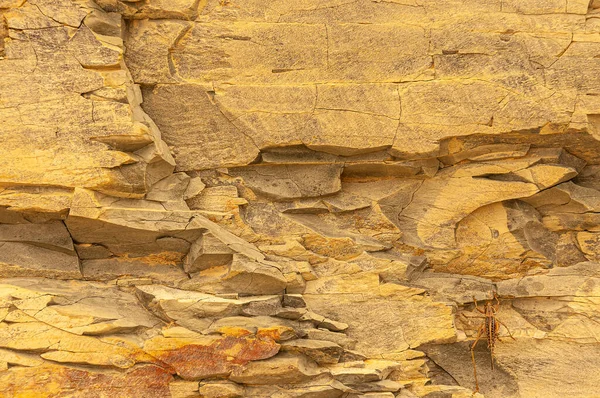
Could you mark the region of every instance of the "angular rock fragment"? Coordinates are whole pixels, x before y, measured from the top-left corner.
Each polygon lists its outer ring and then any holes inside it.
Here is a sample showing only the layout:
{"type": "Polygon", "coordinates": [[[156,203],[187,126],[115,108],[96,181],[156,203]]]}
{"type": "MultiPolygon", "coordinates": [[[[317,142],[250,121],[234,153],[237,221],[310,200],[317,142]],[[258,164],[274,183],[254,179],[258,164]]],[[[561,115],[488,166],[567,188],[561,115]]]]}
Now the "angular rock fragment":
{"type": "Polygon", "coordinates": [[[405,233],[403,239],[415,245],[443,249],[455,248],[456,244],[454,231],[457,222],[484,205],[505,200],[531,196],[540,190],[559,183],[575,175],[576,171],[569,167],[558,166],[552,169],[554,173],[544,177],[542,171],[538,180],[531,176],[521,181],[508,177],[511,173],[517,176],[521,173],[537,173],[538,168],[551,166],[535,164],[540,159],[534,157],[530,159],[525,158],[518,162],[510,162],[501,160],[450,167],[439,173],[432,179],[424,181],[413,197],[412,202],[404,208],[398,217],[398,225],[405,233]],[[464,201],[464,192],[468,192],[468,197],[464,201]],[[547,178],[542,184],[541,178],[547,178]]]}
{"type": "Polygon", "coordinates": [[[81,268],[84,279],[99,281],[107,281],[121,278],[142,277],[146,277],[172,285],[176,284],[183,280],[187,280],[187,276],[184,271],[179,268],[175,260],[156,258],[145,259],[110,257],[112,258],[85,260],[82,263],[81,268]]]}
{"type": "Polygon", "coordinates": [[[328,341],[313,340],[305,339],[301,339],[284,342],[282,345],[281,350],[285,352],[298,352],[305,355],[313,360],[319,365],[337,363],[344,350],[336,344],[328,341]]]}
{"type": "Polygon", "coordinates": [[[269,385],[260,385],[246,386],[247,395],[259,397],[267,397],[272,396],[274,392],[278,395],[300,398],[339,398],[345,396],[345,394],[354,391],[330,377],[327,373],[322,375],[317,376],[306,382],[295,384],[279,385],[275,386],[269,385]]]}
{"type": "Polygon", "coordinates": [[[261,361],[250,362],[246,367],[235,370],[229,377],[234,382],[245,384],[295,384],[305,382],[317,376],[329,372],[325,369],[319,368],[312,362],[301,356],[295,356],[287,354],[281,354],[267,360],[261,361]]]}
{"type": "Polygon", "coordinates": [[[524,276],[523,278],[504,281],[497,283],[499,295],[511,297],[564,296],[579,296],[594,295],[599,285],[595,281],[598,277],[600,270],[596,262],[584,262],[570,267],[550,269],[546,275],[540,275],[524,276]]]}
{"type": "Polygon", "coordinates": [[[260,261],[266,260],[264,254],[249,242],[235,235],[224,228],[211,221],[206,218],[195,213],[193,213],[193,217],[190,221],[189,228],[200,228],[208,230],[214,237],[228,246],[232,250],[255,261],[262,262],[260,261]]]}
{"type": "MultiPolygon", "coordinates": [[[[46,325],[68,332],[72,335],[103,335],[151,329],[161,322],[139,306],[139,302],[133,295],[120,291],[116,288],[96,283],[68,281],[58,281],[50,279],[21,279],[4,279],[0,289],[0,297],[9,295],[14,299],[6,304],[16,306],[21,312],[21,321],[31,322],[39,321],[46,325]]],[[[9,312],[7,307],[5,316],[12,317],[17,311],[9,312]]]]}
{"type": "Polygon", "coordinates": [[[245,199],[239,197],[237,189],[235,186],[229,186],[221,186],[205,188],[200,194],[189,200],[187,202],[191,209],[197,209],[205,211],[222,212],[232,212],[237,210],[240,205],[244,205],[248,203],[245,199]]]}
{"type": "Polygon", "coordinates": [[[441,146],[441,151],[450,153],[438,157],[439,160],[446,165],[453,165],[465,160],[476,161],[483,161],[507,158],[513,158],[524,157],[528,152],[530,148],[530,144],[498,144],[482,145],[468,149],[463,149],[459,151],[453,151],[448,147],[448,143],[446,140],[441,146]]]}
{"type": "Polygon", "coordinates": [[[190,177],[184,173],[176,173],[159,181],[151,187],[145,198],[148,200],[163,202],[174,202],[183,200],[184,193],[186,192],[190,183],[190,177]]]}
{"type": "Polygon", "coordinates": [[[205,233],[192,244],[188,253],[183,262],[184,270],[188,273],[193,273],[217,266],[221,266],[229,264],[233,261],[233,251],[225,244],[211,234],[209,233],[205,233]]]}
{"type": "Polygon", "coordinates": [[[353,349],[356,344],[356,341],[350,338],[343,333],[337,332],[333,332],[325,328],[311,329],[313,328],[305,330],[307,338],[316,340],[329,341],[334,343],[342,347],[347,351],[353,349]]]}
{"type": "MultiPolygon", "coordinates": [[[[0,62],[0,70],[4,78],[0,88],[3,99],[10,93],[11,108],[0,108],[0,119],[5,127],[3,141],[4,183],[11,183],[72,188],[83,186],[125,197],[143,195],[147,182],[152,182],[158,165],[172,165],[170,153],[157,149],[163,146],[158,129],[152,131],[145,123],[147,117],[139,106],[127,68],[120,63],[123,52],[119,17],[115,20],[100,10],[94,10],[95,19],[85,17],[93,11],[68,2],[38,2],[34,4],[17,4],[2,15],[14,39],[7,41],[4,49],[8,56],[0,62]],[[114,93],[128,90],[133,95],[94,95],[89,93],[114,93]],[[144,147],[157,154],[151,158],[140,152],[144,147]],[[23,158],[23,151],[36,155],[23,158]],[[23,90],[13,90],[17,81],[23,90]],[[99,19],[104,19],[108,23],[98,24],[99,19]],[[50,29],[41,33],[40,28],[50,29]]],[[[45,199],[38,197],[39,203],[43,206],[45,199]]]]}
{"type": "MultiPolygon", "coordinates": [[[[360,234],[353,231],[343,219],[324,217],[312,214],[289,214],[285,216],[308,228],[314,232],[313,234],[307,234],[303,236],[303,246],[317,254],[342,260],[347,260],[356,257],[365,251],[377,251],[389,249],[391,246],[389,242],[379,240],[365,234],[360,234]]],[[[376,214],[374,218],[385,225],[386,232],[391,232],[391,234],[397,234],[398,229],[392,224],[381,214],[376,214]]],[[[353,221],[358,219],[357,223],[361,223],[362,217],[353,218],[348,216],[353,221]]]]}
{"type": "Polygon", "coordinates": [[[361,181],[368,182],[381,183],[385,184],[387,179],[398,178],[423,177],[433,177],[437,172],[440,165],[439,161],[435,158],[428,158],[409,161],[396,161],[388,160],[381,162],[367,160],[363,161],[347,159],[344,169],[343,176],[344,181],[361,183],[361,181]]]}
{"type": "Polygon", "coordinates": [[[349,350],[345,350],[343,354],[340,357],[340,362],[358,362],[366,360],[367,358],[366,356],[356,351],[349,350]]]}
{"type": "Polygon", "coordinates": [[[136,363],[157,363],[157,360],[135,346],[127,345],[122,340],[120,345],[92,337],[76,335],[34,320],[21,323],[13,323],[4,328],[0,329],[0,347],[17,350],[36,351],[41,352],[40,357],[57,362],[74,363],[123,368],[130,368],[136,363]]]}
{"type": "MultiPolygon", "coordinates": [[[[316,294],[304,295],[309,308],[318,313],[348,322],[347,335],[358,342],[354,349],[371,357],[384,353],[399,352],[425,343],[429,341],[452,341],[455,337],[455,332],[452,323],[451,308],[443,304],[434,302],[429,299],[417,296],[408,298],[401,295],[393,298],[382,298],[381,296],[349,293],[350,294],[316,294]],[[425,311],[431,315],[425,319],[418,316],[425,311]]],[[[409,297],[414,294],[409,292],[409,297]]]]}
{"type": "MultiPolygon", "coordinates": [[[[210,85],[183,84],[179,85],[165,84],[146,88],[143,92],[144,100],[143,107],[158,125],[166,142],[175,148],[174,156],[177,160],[177,168],[182,171],[244,165],[250,163],[257,157],[259,150],[251,139],[241,130],[233,124],[226,114],[222,113],[213,100],[214,88],[210,85]],[[173,109],[179,110],[174,114],[173,109]]],[[[127,61],[134,62],[133,75],[136,82],[153,84],[158,79],[162,84],[177,80],[177,76],[171,76],[169,60],[169,51],[165,45],[168,40],[174,43],[180,35],[189,29],[188,24],[180,21],[154,21],[143,20],[132,23],[131,38],[128,42],[127,61]],[[146,68],[149,58],[155,59],[154,68],[146,68]],[[158,25],[163,33],[156,32],[158,25]]]]}
{"type": "Polygon", "coordinates": [[[230,381],[214,381],[212,382],[201,382],[198,391],[203,397],[208,398],[241,398],[245,396],[245,390],[244,386],[238,384],[230,381]]]}
{"type": "Polygon", "coordinates": [[[4,349],[0,349],[0,361],[4,362],[8,364],[13,365],[28,367],[33,367],[43,365],[44,361],[38,357],[34,355],[11,350],[4,349]]]}
{"type": "Polygon", "coordinates": [[[136,305],[138,304],[128,297],[112,297],[108,294],[106,297],[98,298],[91,297],[82,299],[74,304],[65,304],[58,306],[49,306],[37,312],[34,317],[43,322],[76,334],[93,335],[101,335],[114,333],[132,331],[143,328],[151,328],[159,324],[158,320],[136,305]]]}
{"type": "Polygon", "coordinates": [[[82,275],[80,270],[79,261],[74,251],[69,254],[61,250],[55,250],[25,243],[15,242],[0,242],[0,274],[6,277],[35,276],[42,277],[49,277],[59,279],[81,279],[82,275]]]}
{"type": "Polygon", "coordinates": [[[562,182],[567,181],[578,174],[576,170],[571,167],[554,165],[538,164],[524,170],[520,170],[513,173],[517,176],[521,177],[528,182],[536,184],[539,189],[545,189],[562,182]]]}
{"type": "Polygon", "coordinates": [[[308,312],[308,310],[304,308],[283,308],[276,312],[275,316],[285,319],[298,320],[308,312]]]}
{"type": "Polygon", "coordinates": [[[147,306],[160,314],[162,318],[175,321],[184,326],[190,319],[199,318],[215,319],[224,317],[242,315],[271,315],[281,308],[281,300],[279,296],[268,296],[244,297],[237,299],[228,299],[207,294],[170,288],[158,285],[150,285],[146,286],[135,286],[139,296],[147,306]]]}
{"type": "Polygon", "coordinates": [[[43,223],[54,220],[64,220],[69,210],[73,193],[73,190],[68,188],[49,187],[27,186],[17,186],[4,187],[0,189],[0,221],[4,223],[12,224],[33,222],[34,223],[43,223]]]}
{"type": "Polygon", "coordinates": [[[282,303],[285,307],[300,308],[305,308],[306,304],[301,294],[284,294],[282,303]]]}
{"type": "Polygon", "coordinates": [[[0,273],[5,277],[30,276],[53,277],[59,279],[81,279],[81,273],[79,267],[79,261],[73,247],[73,241],[62,221],[52,221],[47,223],[39,224],[28,223],[24,224],[0,224],[0,273]]]}
{"type": "Polygon", "coordinates": [[[302,323],[265,316],[248,317],[240,316],[233,317],[225,317],[212,322],[204,332],[213,333],[217,332],[226,335],[248,335],[253,334],[270,338],[276,341],[285,341],[304,336],[303,326],[302,323]]]}
{"type": "Polygon", "coordinates": [[[313,312],[309,311],[303,315],[300,319],[300,321],[311,321],[317,327],[323,328],[335,332],[345,331],[348,327],[348,325],[344,323],[335,321],[324,317],[313,312]]]}
{"type": "Polygon", "coordinates": [[[171,398],[193,398],[198,396],[198,382],[181,380],[177,380],[169,384],[169,390],[171,394],[171,398]]]}
{"type": "Polygon", "coordinates": [[[600,210],[600,201],[598,198],[598,192],[596,189],[580,186],[570,181],[541,192],[525,200],[536,207],[542,214],[549,215],[553,213],[578,213],[595,212],[600,210]]]}
{"type": "Polygon", "coordinates": [[[248,166],[241,168],[230,169],[228,173],[242,178],[247,186],[257,192],[275,200],[285,200],[306,197],[312,197],[321,196],[337,192],[341,189],[340,176],[342,169],[341,165],[266,165],[248,166]]]}
{"type": "Polygon", "coordinates": [[[105,258],[110,258],[113,254],[107,248],[102,245],[96,244],[88,244],[85,243],[81,244],[76,244],[75,249],[80,260],[100,259],[105,258]]]}
{"type": "Polygon", "coordinates": [[[398,392],[405,385],[392,380],[380,380],[382,381],[377,381],[365,383],[350,385],[351,388],[361,392],[367,393],[372,392],[398,392]]]}
{"type": "Polygon", "coordinates": [[[73,253],[73,243],[70,236],[63,223],[58,221],[41,224],[0,224],[0,242],[22,242],[42,247],[53,248],[68,253],[73,253]]]}
{"type": "Polygon", "coordinates": [[[194,177],[190,179],[190,180],[186,190],[183,195],[183,199],[187,201],[188,200],[194,198],[200,194],[204,189],[207,186],[201,181],[203,180],[199,177],[194,177]]]}
{"type": "Polygon", "coordinates": [[[543,217],[542,221],[545,227],[552,231],[560,232],[573,231],[590,231],[595,232],[600,229],[598,226],[600,222],[600,213],[553,213],[555,214],[550,214],[543,217]]]}
{"type": "Polygon", "coordinates": [[[178,263],[187,252],[189,245],[165,245],[164,237],[169,237],[181,239],[190,243],[196,240],[204,231],[198,227],[194,228],[189,225],[193,215],[188,211],[179,211],[165,210],[162,206],[154,207],[145,203],[128,202],[120,203],[114,198],[109,197],[84,190],[77,190],[69,216],[66,222],[69,231],[77,242],[91,244],[100,244],[112,252],[115,256],[137,258],[145,257],[145,261],[160,263],[178,263]]]}
{"type": "Polygon", "coordinates": [[[241,254],[235,254],[230,265],[219,267],[214,267],[200,272],[196,274],[188,281],[182,282],[181,287],[186,289],[202,291],[209,293],[230,293],[232,292],[244,294],[277,294],[283,292],[288,282],[276,264],[263,261],[255,261],[241,254]]]}
{"type": "Polygon", "coordinates": [[[339,366],[335,366],[337,367],[329,368],[333,377],[338,381],[346,385],[350,385],[355,384],[372,382],[381,380],[381,376],[379,372],[375,369],[363,368],[358,368],[339,366]]]}

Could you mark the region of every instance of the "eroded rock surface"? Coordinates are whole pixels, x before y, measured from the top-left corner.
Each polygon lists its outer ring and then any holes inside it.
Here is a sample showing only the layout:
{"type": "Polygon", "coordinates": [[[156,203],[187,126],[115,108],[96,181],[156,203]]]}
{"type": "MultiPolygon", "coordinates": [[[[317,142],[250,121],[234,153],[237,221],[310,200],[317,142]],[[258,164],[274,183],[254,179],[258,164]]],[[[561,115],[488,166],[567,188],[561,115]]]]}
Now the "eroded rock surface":
{"type": "Polygon", "coordinates": [[[204,0],[0,0],[0,397],[34,396],[220,398],[577,397],[598,396],[600,290],[600,3],[595,0],[449,0],[328,0],[272,1],[204,0]],[[501,327],[492,372],[484,339],[475,350],[481,393],[476,395],[469,347],[482,322],[472,300],[489,301],[495,291],[499,298],[498,318],[512,333],[501,327]]]}

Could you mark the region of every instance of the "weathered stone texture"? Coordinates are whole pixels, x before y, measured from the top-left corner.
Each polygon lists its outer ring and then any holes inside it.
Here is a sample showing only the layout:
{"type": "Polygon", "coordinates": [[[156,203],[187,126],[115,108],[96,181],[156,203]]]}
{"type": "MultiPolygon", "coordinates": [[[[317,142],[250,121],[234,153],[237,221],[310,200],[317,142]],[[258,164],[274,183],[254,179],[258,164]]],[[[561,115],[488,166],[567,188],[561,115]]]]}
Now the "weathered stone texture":
{"type": "Polygon", "coordinates": [[[224,398],[597,397],[600,306],[600,91],[600,2],[593,0],[352,0],[176,0],[0,0],[0,397],[121,397],[224,398]],[[499,296],[497,318],[503,323],[492,361],[483,339],[474,352],[481,392],[476,394],[469,349],[483,321],[472,300],[490,301],[494,292],[499,296]]]}
{"type": "MultiPolygon", "coordinates": [[[[2,177],[0,183],[5,187],[31,185],[73,188],[86,187],[104,191],[117,196],[141,196],[152,183],[171,173],[174,162],[161,139],[159,131],[139,106],[142,100],[138,89],[133,84],[127,68],[122,62],[123,42],[120,35],[121,21],[118,16],[94,12],[95,18],[91,17],[93,4],[77,5],[68,1],[49,2],[41,1],[9,4],[1,16],[8,29],[8,36],[4,41],[4,55],[0,65],[0,72],[3,77],[0,83],[0,120],[2,124],[2,177]]],[[[32,203],[31,208],[43,208],[32,203]]]]}
{"type": "MultiPolygon", "coordinates": [[[[222,3],[209,1],[194,22],[146,20],[131,22],[126,56],[136,82],[154,86],[145,109],[152,115],[161,115],[160,125],[170,126],[183,120],[175,114],[166,115],[159,90],[182,92],[178,98],[209,117],[199,126],[194,126],[191,134],[210,146],[215,128],[207,128],[206,123],[228,125],[227,136],[250,137],[258,149],[299,143],[327,152],[348,154],[389,147],[397,154],[436,153],[438,139],[462,135],[491,134],[540,129],[554,135],[573,128],[593,132],[598,104],[584,97],[593,90],[596,77],[587,75],[598,66],[593,57],[595,27],[582,4],[544,8],[513,6],[499,2],[449,4],[443,8],[432,2],[417,5],[410,2],[331,2],[325,5],[307,1],[296,4],[222,3]],[[173,88],[166,84],[179,83],[173,88]]],[[[224,154],[221,147],[214,150],[212,160],[228,166],[235,151],[224,154]]],[[[174,145],[190,134],[180,130],[170,140],[174,145]]],[[[189,158],[188,151],[181,148],[181,160],[189,158]]],[[[249,162],[242,156],[237,160],[242,164],[249,162]]],[[[196,163],[196,167],[212,167],[207,164],[196,163]]]]}

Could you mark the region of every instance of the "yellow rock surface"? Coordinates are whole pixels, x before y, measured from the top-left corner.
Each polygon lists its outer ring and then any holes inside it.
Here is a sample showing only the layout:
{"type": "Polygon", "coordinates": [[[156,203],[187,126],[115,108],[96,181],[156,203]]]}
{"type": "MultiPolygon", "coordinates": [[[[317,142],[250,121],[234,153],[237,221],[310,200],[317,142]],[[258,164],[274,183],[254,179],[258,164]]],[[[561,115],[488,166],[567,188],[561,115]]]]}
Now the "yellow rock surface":
{"type": "Polygon", "coordinates": [[[600,91],[600,0],[175,0],[0,0],[0,397],[58,397],[239,398],[243,397],[386,398],[437,396],[507,398],[596,397],[600,314],[600,91]],[[501,323],[490,370],[490,344],[485,333],[474,352],[481,393],[476,395],[470,348],[483,323],[481,305],[495,305],[501,323]]]}

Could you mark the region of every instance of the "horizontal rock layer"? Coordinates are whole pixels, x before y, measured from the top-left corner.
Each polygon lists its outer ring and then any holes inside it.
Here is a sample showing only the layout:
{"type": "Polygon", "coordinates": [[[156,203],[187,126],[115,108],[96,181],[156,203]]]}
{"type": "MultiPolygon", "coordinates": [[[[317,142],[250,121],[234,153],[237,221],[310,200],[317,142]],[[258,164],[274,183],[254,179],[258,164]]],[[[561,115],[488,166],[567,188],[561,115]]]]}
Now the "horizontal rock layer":
{"type": "Polygon", "coordinates": [[[0,396],[56,396],[349,398],[444,397],[589,397],[597,395],[600,306],[600,181],[599,100],[600,3],[595,0],[448,0],[265,1],[209,0],[0,0],[0,365],[0,396]],[[502,325],[492,360],[483,340],[474,351],[481,393],[475,396],[470,347],[483,322],[473,300],[495,303],[502,325]]]}

